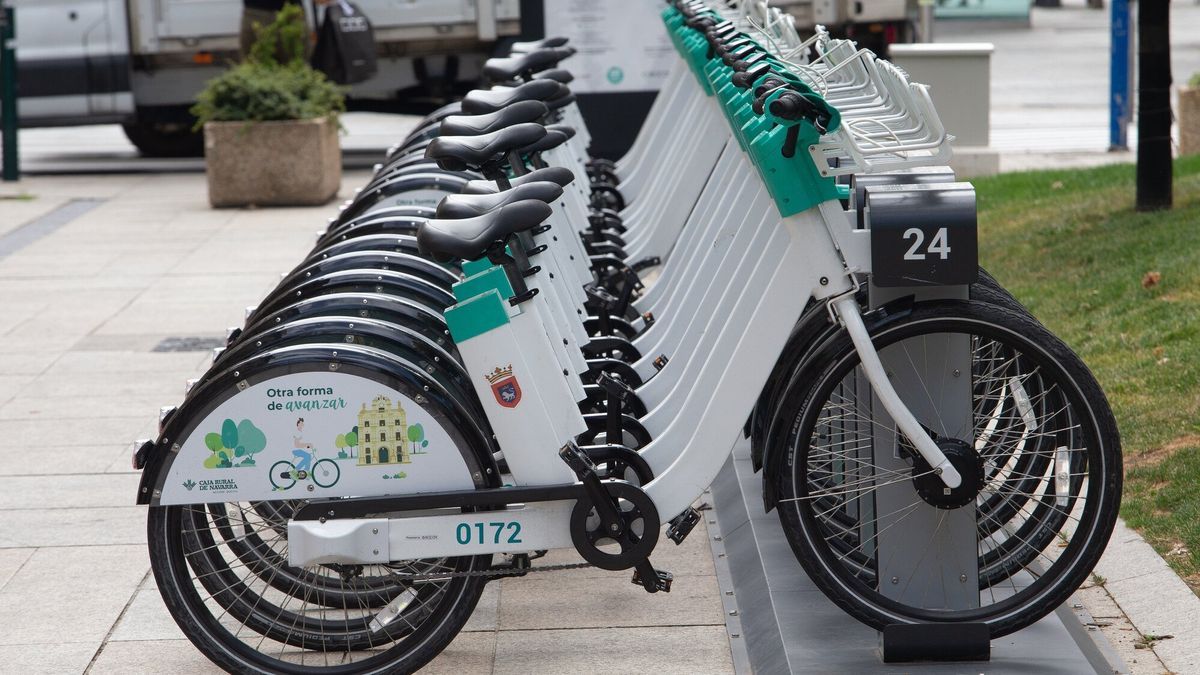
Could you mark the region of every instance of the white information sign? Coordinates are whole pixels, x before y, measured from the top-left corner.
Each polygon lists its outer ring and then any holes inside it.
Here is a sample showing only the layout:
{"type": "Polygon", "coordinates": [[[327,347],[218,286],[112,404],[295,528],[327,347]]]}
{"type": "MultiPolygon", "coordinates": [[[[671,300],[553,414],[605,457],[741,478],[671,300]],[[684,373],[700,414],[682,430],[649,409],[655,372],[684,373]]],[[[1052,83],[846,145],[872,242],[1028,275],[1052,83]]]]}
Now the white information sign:
{"type": "Polygon", "coordinates": [[[223,501],[301,499],[337,496],[368,496],[449,490],[468,490],[474,487],[469,470],[449,435],[424,409],[403,394],[371,380],[351,375],[318,372],[282,376],[247,388],[219,405],[184,442],[168,473],[159,503],[181,504],[223,501]]]}
{"type": "Polygon", "coordinates": [[[575,93],[658,91],[668,72],[674,50],[665,30],[660,13],[666,6],[658,0],[546,0],[544,4],[546,36],[565,36],[578,53],[565,63],[576,77],[570,86],[575,93]]]}

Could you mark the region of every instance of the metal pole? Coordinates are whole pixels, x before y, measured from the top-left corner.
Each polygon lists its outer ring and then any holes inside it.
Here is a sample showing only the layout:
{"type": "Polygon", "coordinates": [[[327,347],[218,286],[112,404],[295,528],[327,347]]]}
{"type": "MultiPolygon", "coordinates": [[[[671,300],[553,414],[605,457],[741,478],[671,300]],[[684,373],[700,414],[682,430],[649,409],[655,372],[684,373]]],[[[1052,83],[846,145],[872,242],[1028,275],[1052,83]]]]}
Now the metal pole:
{"type": "Polygon", "coordinates": [[[7,182],[19,180],[19,172],[17,138],[18,123],[17,100],[17,68],[15,48],[15,27],[14,8],[1,6],[4,11],[0,15],[0,149],[2,149],[2,160],[0,168],[0,178],[7,182]]]}
{"type": "Polygon", "coordinates": [[[1111,0],[1110,82],[1110,151],[1128,151],[1127,129],[1131,119],[1132,107],[1131,82],[1130,77],[1131,45],[1130,34],[1131,14],[1128,0],[1111,0]]]}
{"type": "Polygon", "coordinates": [[[1169,2],[1155,0],[1142,0],[1138,5],[1138,128],[1136,209],[1146,211],[1171,208],[1173,193],[1172,141],[1171,137],[1172,113],[1170,96],[1171,78],[1169,21],[1170,14],[1169,2]]]}
{"type": "Polygon", "coordinates": [[[934,0],[920,0],[919,5],[919,41],[925,43],[930,43],[934,42],[934,25],[935,13],[934,0]]]}

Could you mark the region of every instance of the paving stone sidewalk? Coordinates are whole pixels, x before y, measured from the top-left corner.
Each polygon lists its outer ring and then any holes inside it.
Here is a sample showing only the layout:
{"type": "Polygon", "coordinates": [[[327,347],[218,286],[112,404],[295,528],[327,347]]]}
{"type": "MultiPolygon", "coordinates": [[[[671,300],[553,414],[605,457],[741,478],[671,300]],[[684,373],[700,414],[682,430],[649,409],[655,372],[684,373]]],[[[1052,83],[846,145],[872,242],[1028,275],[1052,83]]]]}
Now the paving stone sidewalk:
{"type": "MultiPolygon", "coordinates": [[[[153,435],[159,406],[179,403],[186,378],[197,377],[209,363],[208,351],[152,352],[164,338],[219,338],[311,248],[314,233],[336,209],[211,210],[207,207],[203,174],[36,177],[0,190],[0,457],[0,673],[196,673],[217,671],[182,635],[162,605],[150,573],[145,544],[145,508],[132,505],[139,475],[130,469],[129,440],[153,435]],[[57,227],[26,225],[57,210],[80,214],[57,227]]],[[[712,558],[702,528],[681,547],[664,546],[655,563],[675,573],[673,593],[651,596],[631,585],[627,574],[590,570],[549,573],[491,583],[467,630],[427,670],[432,673],[730,673],[732,664],[712,558]]],[[[349,172],[342,195],[368,180],[367,172],[349,172]]],[[[571,555],[556,552],[547,563],[573,561],[571,555]]]]}

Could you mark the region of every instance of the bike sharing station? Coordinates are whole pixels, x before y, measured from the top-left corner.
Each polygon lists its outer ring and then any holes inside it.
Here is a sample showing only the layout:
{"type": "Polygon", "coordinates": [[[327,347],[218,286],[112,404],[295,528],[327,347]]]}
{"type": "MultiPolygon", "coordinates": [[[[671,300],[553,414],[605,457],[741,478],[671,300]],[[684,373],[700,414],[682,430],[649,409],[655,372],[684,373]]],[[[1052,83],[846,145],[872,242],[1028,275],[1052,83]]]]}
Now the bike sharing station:
{"type": "MultiPolygon", "coordinates": [[[[135,444],[134,465],[143,471],[137,502],[149,505],[149,557],[165,604],[194,645],[219,666],[238,672],[412,672],[434,658],[461,630],[489,580],[583,566],[625,571],[649,593],[670,593],[674,578],[654,564],[656,548],[682,542],[704,515],[693,506],[711,485],[733,605],[750,667],[758,672],[877,671],[894,661],[992,661],[987,672],[1108,672],[1113,666],[1065,605],[1096,563],[1111,532],[1120,500],[1120,448],[1111,411],[1085,365],[978,266],[974,190],[946,168],[952,145],[924,86],[848,40],[798,35],[788,18],[763,2],[664,4],[661,18],[674,49],[666,82],[629,152],[616,162],[588,158],[589,134],[570,91],[572,47],[560,38],[520,44],[483,68],[490,85],[434,113],[397,146],[318,238],[312,252],[248,314],[180,405],[162,410],[159,438],[135,444]],[[538,564],[547,550],[575,549],[583,564],[538,564]]],[[[959,671],[964,664],[902,666],[959,671]]]]}

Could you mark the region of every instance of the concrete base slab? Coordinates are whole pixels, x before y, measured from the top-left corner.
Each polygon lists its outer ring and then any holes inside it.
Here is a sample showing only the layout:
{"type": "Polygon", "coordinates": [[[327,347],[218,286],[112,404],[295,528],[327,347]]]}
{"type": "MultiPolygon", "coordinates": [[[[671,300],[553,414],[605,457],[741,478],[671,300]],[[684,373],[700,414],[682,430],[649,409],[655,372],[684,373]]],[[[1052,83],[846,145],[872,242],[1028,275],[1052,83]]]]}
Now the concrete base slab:
{"type": "MultiPolygon", "coordinates": [[[[753,472],[747,443],[741,443],[712,486],[713,502],[732,578],[732,589],[752,671],[762,673],[901,673],[914,672],[914,664],[884,664],[880,658],[880,634],[852,618],[831,602],[806,576],[793,555],[775,513],[764,513],[761,496],[761,476],[753,472]]],[[[1085,630],[1073,614],[1064,608],[1021,632],[992,641],[992,659],[984,666],[955,663],[928,663],[915,666],[927,673],[957,673],[984,669],[991,675],[1010,673],[1076,674],[1088,672],[1127,672],[1123,663],[1114,662],[1111,649],[1103,650],[1093,642],[1097,634],[1085,630]],[[1070,630],[1064,621],[1075,622],[1070,630]]]]}
{"type": "Polygon", "coordinates": [[[998,174],[1001,169],[1001,156],[999,151],[989,147],[969,146],[954,146],[953,155],[950,161],[950,165],[960,179],[967,179],[988,176],[998,174]]]}

